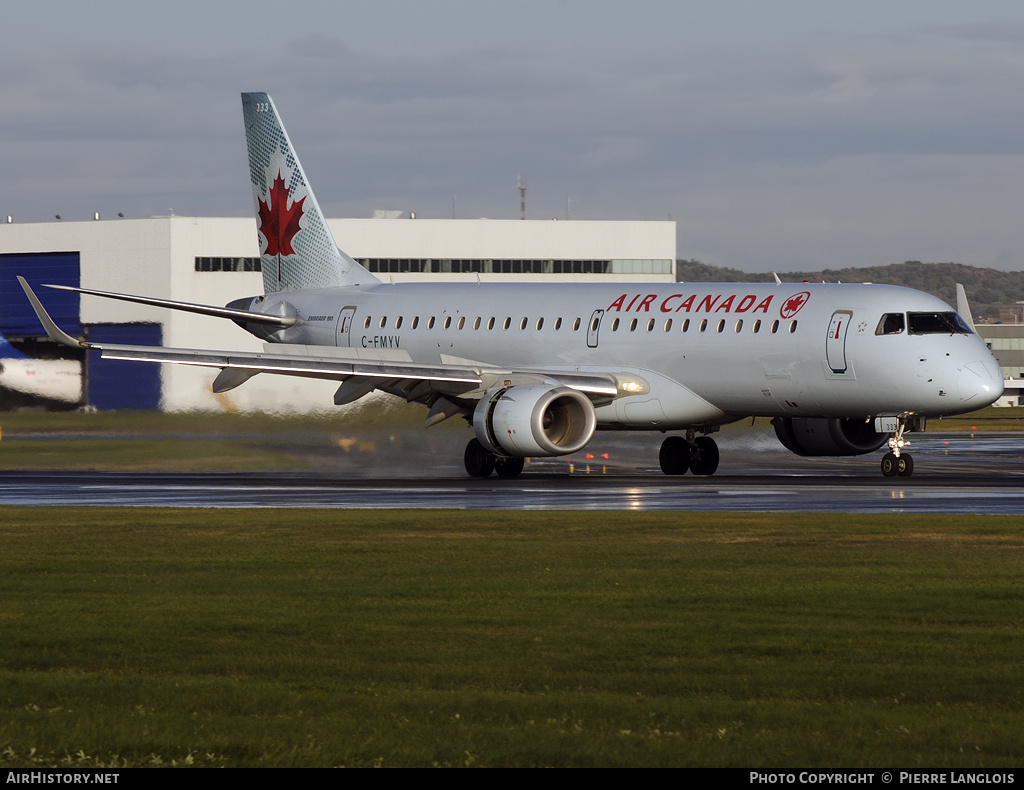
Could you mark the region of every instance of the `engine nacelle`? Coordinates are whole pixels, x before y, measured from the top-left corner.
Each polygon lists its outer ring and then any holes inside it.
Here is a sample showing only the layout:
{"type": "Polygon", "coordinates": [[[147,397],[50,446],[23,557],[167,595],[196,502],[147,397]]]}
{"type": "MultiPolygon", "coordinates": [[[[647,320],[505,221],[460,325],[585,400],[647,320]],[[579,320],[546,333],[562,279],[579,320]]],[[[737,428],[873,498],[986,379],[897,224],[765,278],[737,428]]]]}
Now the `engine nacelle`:
{"type": "Polygon", "coordinates": [[[578,451],[588,444],[596,429],[596,415],[592,402],[584,395],[568,387],[540,385],[522,385],[489,392],[478,404],[472,417],[477,438],[490,451],[500,455],[515,457],[564,455],[578,451]]]}
{"type": "Polygon", "coordinates": [[[887,441],[888,435],[874,431],[874,421],[861,418],[848,419],[828,418],[773,418],[772,423],[779,441],[788,449],[801,456],[841,456],[866,454],[878,449],[887,441]]]}

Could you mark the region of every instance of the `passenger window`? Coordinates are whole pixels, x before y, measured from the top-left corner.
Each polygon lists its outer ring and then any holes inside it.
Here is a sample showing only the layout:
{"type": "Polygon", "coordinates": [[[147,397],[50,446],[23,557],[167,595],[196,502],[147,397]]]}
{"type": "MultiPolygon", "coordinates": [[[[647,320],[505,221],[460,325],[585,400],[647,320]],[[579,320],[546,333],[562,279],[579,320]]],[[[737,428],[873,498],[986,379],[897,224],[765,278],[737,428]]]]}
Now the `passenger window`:
{"type": "Polygon", "coordinates": [[[899,334],[903,332],[905,327],[904,317],[904,313],[889,313],[882,316],[876,328],[876,335],[884,335],[899,334]]]}
{"type": "Polygon", "coordinates": [[[542,318],[538,318],[536,324],[536,328],[538,331],[542,329],[544,323],[544,319],[541,317],[542,318]]]}
{"type": "Polygon", "coordinates": [[[580,328],[581,323],[581,319],[577,317],[577,318],[574,319],[573,326],[573,331],[578,331],[580,328]]]}
{"type": "Polygon", "coordinates": [[[774,320],[771,325],[771,333],[773,334],[777,333],[779,326],[779,322],[778,320],[774,320]]]}
{"type": "Polygon", "coordinates": [[[370,325],[371,321],[371,317],[367,316],[364,321],[364,329],[368,329],[370,325]]]}
{"type": "Polygon", "coordinates": [[[562,322],[562,318],[560,317],[556,319],[554,325],[554,330],[558,331],[560,329],[562,322]]]}
{"type": "Polygon", "coordinates": [[[524,317],[521,321],[520,324],[520,328],[521,330],[525,330],[527,326],[528,322],[528,318],[524,317]]]}
{"type": "Polygon", "coordinates": [[[451,325],[452,320],[453,319],[449,316],[445,318],[445,319],[443,327],[445,330],[449,329],[451,325]]]}
{"type": "Polygon", "coordinates": [[[708,322],[707,319],[702,319],[699,325],[699,330],[702,334],[706,331],[708,322]]]}
{"type": "Polygon", "coordinates": [[[753,325],[752,329],[754,334],[759,333],[759,332],[761,325],[761,320],[756,320],[753,325]]]}
{"type": "Polygon", "coordinates": [[[614,332],[618,330],[620,322],[620,318],[615,318],[612,323],[611,329],[614,332]]]}
{"type": "Polygon", "coordinates": [[[737,333],[741,332],[743,325],[743,321],[744,320],[740,319],[736,321],[734,332],[735,331],[737,333]]]}
{"type": "Polygon", "coordinates": [[[402,325],[403,320],[402,317],[397,317],[395,323],[395,329],[400,329],[402,325]]]}
{"type": "Polygon", "coordinates": [[[655,319],[650,319],[648,322],[647,331],[649,332],[653,331],[655,324],[655,319]]]}
{"type": "Polygon", "coordinates": [[[672,319],[667,319],[664,326],[664,331],[667,332],[671,331],[672,325],[672,319]]]}
{"type": "Polygon", "coordinates": [[[429,329],[433,329],[435,324],[435,318],[436,317],[432,316],[428,319],[427,328],[429,329]]]}
{"type": "Polygon", "coordinates": [[[636,330],[637,325],[638,321],[635,318],[631,320],[629,327],[629,331],[632,332],[636,330]]]}
{"type": "Polygon", "coordinates": [[[506,318],[503,323],[503,329],[507,331],[510,327],[511,321],[510,317],[506,317],[506,318]]]}
{"type": "Polygon", "coordinates": [[[688,331],[690,323],[690,319],[684,319],[684,320],[681,326],[681,331],[685,333],[686,332],[688,331]]]}
{"type": "Polygon", "coordinates": [[[725,325],[725,321],[724,319],[720,319],[717,325],[717,332],[721,334],[724,330],[725,325]]]}
{"type": "Polygon", "coordinates": [[[414,316],[413,320],[412,318],[411,329],[413,330],[417,329],[419,320],[419,316],[414,316]]]}
{"type": "Polygon", "coordinates": [[[495,323],[495,319],[494,317],[490,317],[487,324],[487,329],[489,330],[493,330],[495,323]]]}
{"type": "Polygon", "coordinates": [[[797,319],[796,321],[795,319],[791,321],[789,328],[789,333],[795,333],[797,326],[797,319]]]}
{"type": "Polygon", "coordinates": [[[458,329],[461,330],[464,328],[466,319],[464,318],[466,317],[460,317],[457,326],[458,329]]]}
{"type": "Polygon", "coordinates": [[[474,321],[473,328],[475,330],[479,330],[482,321],[481,317],[476,317],[474,321]]]}
{"type": "Polygon", "coordinates": [[[386,326],[387,320],[386,316],[382,316],[379,323],[379,327],[383,329],[386,326]]]}

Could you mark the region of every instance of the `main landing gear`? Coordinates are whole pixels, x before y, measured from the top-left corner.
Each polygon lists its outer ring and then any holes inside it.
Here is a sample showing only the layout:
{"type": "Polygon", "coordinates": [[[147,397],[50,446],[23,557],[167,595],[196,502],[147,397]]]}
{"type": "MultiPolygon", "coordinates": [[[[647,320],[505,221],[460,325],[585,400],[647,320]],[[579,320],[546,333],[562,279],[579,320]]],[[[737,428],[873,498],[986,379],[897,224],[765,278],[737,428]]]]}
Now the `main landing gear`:
{"type": "Polygon", "coordinates": [[[880,466],[883,476],[892,477],[896,476],[905,477],[911,476],[914,466],[912,456],[903,449],[911,443],[903,437],[905,431],[908,426],[908,418],[904,416],[899,416],[896,430],[888,441],[890,451],[883,456],[880,466]]]}
{"type": "Polygon", "coordinates": [[[475,437],[467,445],[464,456],[465,469],[471,477],[487,478],[495,471],[500,477],[518,477],[522,472],[524,467],[525,459],[521,457],[511,457],[497,456],[487,450],[475,437]]]}
{"type": "Polygon", "coordinates": [[[663,442],[659,456],[660,466],[665,475],[684,475],[689,468],[695,476],[709,476],[715,473],[719,464],[719,452],[716,441],[707,436],[695,437],[695,431],[689,430],[685,439],[679,436],[670,436],[663,442]]]}

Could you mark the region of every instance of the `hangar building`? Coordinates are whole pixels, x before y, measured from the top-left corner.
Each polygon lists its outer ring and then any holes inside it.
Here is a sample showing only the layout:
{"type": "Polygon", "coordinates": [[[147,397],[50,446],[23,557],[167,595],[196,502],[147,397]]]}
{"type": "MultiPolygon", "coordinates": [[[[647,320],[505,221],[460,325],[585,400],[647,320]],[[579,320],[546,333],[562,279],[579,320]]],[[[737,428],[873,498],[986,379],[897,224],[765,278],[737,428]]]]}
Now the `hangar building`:
{"type": "MultiPolygon", "coordinates": [[[[213,349],[262,350],[262,343],[230,321],[42,288],[47,283],[219,305],[241,297],[263,293],[255,218],[168,217],[95,221],[0,224],[0,331],[16,346],[37,358],[77,352],[50,344],[15,278],[25,276],[58,324],[70,334],[96,342],[213,349]]],[[[572,281],[673,282],[675,266],[675,221],[640,221],[439,220],[374,218],[328,220],[340,247],[386,282],[424,280],[565,282],[572,281]]],[[[214,396],[210,386],[218,371],[193,367],[101,360],[92,352],[83,361],[83,403],[99,409],[129,408],[294,411],[333,407],[335,383],[262,374],[229,393],[214,396]]]]}

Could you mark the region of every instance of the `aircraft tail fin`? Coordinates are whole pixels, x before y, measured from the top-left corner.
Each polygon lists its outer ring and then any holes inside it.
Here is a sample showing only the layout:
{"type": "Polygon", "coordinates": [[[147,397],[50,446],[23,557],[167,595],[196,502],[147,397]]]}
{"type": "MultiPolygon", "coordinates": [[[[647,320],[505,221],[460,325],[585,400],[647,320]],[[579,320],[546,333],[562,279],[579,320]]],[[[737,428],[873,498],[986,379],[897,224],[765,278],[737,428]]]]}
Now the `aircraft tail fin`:
{"type": "Polygon", "coordinates": [[[0,332],[0,359],[29,359],[29,357],[13,347],[4,335],[0,332]]]}
{"type": "Polygon", "coordinates": [[[375,283],[380,281],[337,247],[271,98],[265,93],[242,93],[242,100],[252,186],[257,221],[265,293],[294,290],[375,283]]]}
{"type": "Polygon", "coordinates": [[[972,330],[976,331],[965,289],[961,283],[956,283],[956,291],[957,311],[960,315],[968,324],[972,330]]]}

